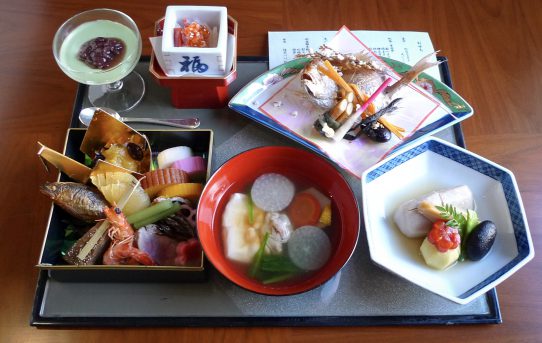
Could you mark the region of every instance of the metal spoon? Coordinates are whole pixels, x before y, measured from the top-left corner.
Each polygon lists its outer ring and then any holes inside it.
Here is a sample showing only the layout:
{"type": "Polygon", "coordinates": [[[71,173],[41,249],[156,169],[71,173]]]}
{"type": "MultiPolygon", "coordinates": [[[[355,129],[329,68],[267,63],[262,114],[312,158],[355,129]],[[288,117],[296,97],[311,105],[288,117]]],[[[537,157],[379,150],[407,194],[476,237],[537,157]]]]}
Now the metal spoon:
{"type": "Polygon", "coordinates": [[[79,114],[79,119],[82,124],[88,127],[92,119],[94,114],[97,109],[101,109],[106,112],[123,122],[133,122],[148,123],[182,128],[191,129],[197,128],[200,124],[200,120],[197,118],[167,119],[144,118],[128,117],[121,117],[117,112],[113,110],[108,108],[88,107],[81,110],[79,114]]]}

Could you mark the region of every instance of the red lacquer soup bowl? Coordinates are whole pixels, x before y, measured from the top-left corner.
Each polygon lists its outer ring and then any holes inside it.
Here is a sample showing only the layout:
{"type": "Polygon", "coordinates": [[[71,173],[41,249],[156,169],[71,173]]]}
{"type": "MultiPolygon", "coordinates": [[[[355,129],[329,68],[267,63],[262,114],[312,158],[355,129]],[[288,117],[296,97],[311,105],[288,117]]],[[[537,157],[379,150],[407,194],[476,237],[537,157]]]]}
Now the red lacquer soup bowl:
{"type": "Polygon", "coordinates": [[[206,184],[200,199],[197,216],[197,224],[199,237],[206,255],[217,270],[235,284],[253,292],[269,295],[289,295],[305,292],[321,285],[335,275],[348,261],[356,246],[360,228],[360,217],[356,198],[343,176],[328,162],[316,154],[297,148],[279,146],[258,148],[244,152],[232,158],[219,168],[206,184]],[[246,269],[231,261],[225,256],[222,237],[222,217],[224,209],[232,194],[236,192],[246,192],[257,177],[267,173],[276,173],[281,174],[292,180],[296,185],[312,186],[331,199],[332,207],[332,226],[324,230],[334,230],[329,234],[332,248],[331,256],[319,270],[290,282],[282,282],[270,284],[264,284],[250,277],[246,269]]]}

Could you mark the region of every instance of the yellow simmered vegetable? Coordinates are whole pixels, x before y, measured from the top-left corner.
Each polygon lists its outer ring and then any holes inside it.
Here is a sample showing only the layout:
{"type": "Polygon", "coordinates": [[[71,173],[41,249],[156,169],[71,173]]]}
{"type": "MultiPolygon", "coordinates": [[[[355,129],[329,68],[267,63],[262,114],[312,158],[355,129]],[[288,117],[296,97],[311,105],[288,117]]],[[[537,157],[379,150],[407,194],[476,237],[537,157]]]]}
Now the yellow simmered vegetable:
{"type": "Polygon", "coordinates": [[[201,194],[203,189],[203,185],[199,183],[181,183],[177,184],[165,187],[165,188],[158,192],[158,196],[170,198],[171,197],[181,197],[189,200],[193,203],[197,203],[198,200],[201,194]]]}
{"type": "Polygon", "coordinates": [[[323,209],[319,219],[319,223],[321,227],[326,227],[330,225],[331,225],[332,213],[330,203],[323,208],[323,209]]]}
{"type": "MultiPolygon", "coordinates": [[[[97,174],[91,176],[91,181],[101,192],[111,205],[118,203],[123,194],[131,188],[134,181],[137,181],[134,176],[128,173],[120,172],[106,172],[97,174]]],[[[134,190],[128,201],[122,211],[127,215],[137,212],[151,205],[149,197],[139,184],[134,190]]]]}

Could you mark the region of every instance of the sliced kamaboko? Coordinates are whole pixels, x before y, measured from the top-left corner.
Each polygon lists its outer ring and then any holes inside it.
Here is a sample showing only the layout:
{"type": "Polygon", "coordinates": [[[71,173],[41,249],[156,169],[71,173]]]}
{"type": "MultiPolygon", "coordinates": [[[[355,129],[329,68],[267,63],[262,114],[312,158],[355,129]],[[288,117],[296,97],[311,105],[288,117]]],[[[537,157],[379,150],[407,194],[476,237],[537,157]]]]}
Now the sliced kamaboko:
{"type": "Polygon", "coordinates": [[[261,243],[262,235],[260,226],[257,225],[263,225],[263,220],[255,219],[263,217],[263,212],[255,207],[253,208],[255,221],[251,225],[249,222],[249,199],[246,194],[234,193],[230,198],[224,210],[222,221],[223,226],[222,231],[224,246],[226,257],[234,261],[245,263],[251,262],[261,243]]]}
{"type": "Polygon", "coordinates": [[[189,157],[193,156],[191,148],[186,146],[176,146],[178,147],[173,147],[162,151],[158,154],[157,159],[158,165],[160,169],[170,168],[173,163],[179,160],[182,160],[189,157]]]}
{"type": "Polygon", "coordinates": [[[320,228],[312,226],[304,226],[295,230],[291,235],[287,244],[288,254],[292,262],[301,269],[309,271],[317,270],[324,266],[328,260],[331,254],[331,243],[325,232],[320,228]]]}
{"type": "Polygon", "coordinates": [[[440,219],[440,212],[436,207],[445,204],[449,204],[455,207],[459,211],[465,211],[468,209],[474,209],[475,205],[474,199],[472,192],[468,186],[464,185],[449,189],[438,191],[434,191],[418,198],[410,200],[400,205],[394,214],[394,220],[400,231],[406,236],[411,238],[422,237],[426,236],[431,227],[431,223],[440,219]]]}
{"type": "Polygon", "coordinates": [[[291,181],[283,175],[275,173],[268,173],[260,176],[255,180],[251,189],[251,196],[253,201],[256,206],[268,212],[276,212],[284,210],[290,203],[294,197],[295,187],[291,181]]]}

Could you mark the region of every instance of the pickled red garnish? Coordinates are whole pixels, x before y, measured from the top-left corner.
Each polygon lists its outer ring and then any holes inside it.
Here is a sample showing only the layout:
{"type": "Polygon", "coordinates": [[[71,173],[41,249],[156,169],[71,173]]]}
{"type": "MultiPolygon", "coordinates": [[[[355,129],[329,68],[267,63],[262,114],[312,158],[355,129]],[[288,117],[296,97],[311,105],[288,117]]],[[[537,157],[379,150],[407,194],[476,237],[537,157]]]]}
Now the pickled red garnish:
{"type": "Polygon", "coordinates": [[[187,265],[191,261],[197,260],[201,257],[202,249],[200,242],[195,238],[188,239],[190,240],[180,242],[176,247],[176,251],[177,255],[175,259],[175,264],[182,266],[187,265]]]}
{"type": "Polygon", "coordinates": [[[175,46],[196,47],[207,47],[210,34],[209,28],[204,24],[200,24],[197,20],[191,21],[185,18],[181,29],[180,34],[181,41],[175,39],[175,46]]]}
{"type": "Polygon", "coordinates": [[[96,69],[108,69],[113,67],[120,63],[125,49],[125,44],[121,39],[115,38],[98,37],[85,42],[81,47],[78,54],[78,58],[89,66],[96,69]]]}
{"type": "Polygon", "coordinates": [[[182,39],[183,33],[183,28],[177,27],[175,28],[174,29],[174,46],[177,47],[182,47],[183,45],[182,39]]]}
{"type": "Polygon", "coordinates": [[[454,249],[458,247],[460,243],[460,237],[459,233],[457,229],[446,225],[446,222],[443,220],[437,220],[433,225],[427,237],[430,243],[432,243],[436,247],[439,252],[445,252],[449,250],[454,249]]]}

